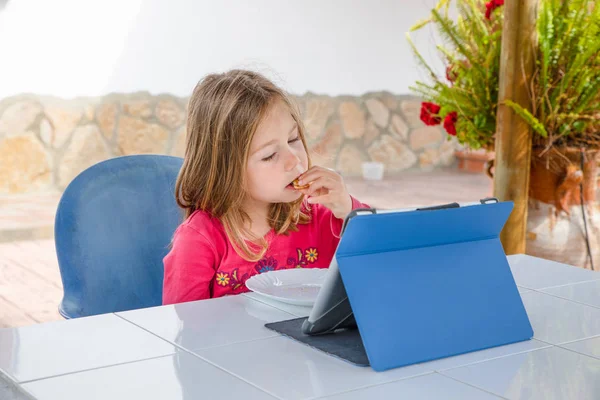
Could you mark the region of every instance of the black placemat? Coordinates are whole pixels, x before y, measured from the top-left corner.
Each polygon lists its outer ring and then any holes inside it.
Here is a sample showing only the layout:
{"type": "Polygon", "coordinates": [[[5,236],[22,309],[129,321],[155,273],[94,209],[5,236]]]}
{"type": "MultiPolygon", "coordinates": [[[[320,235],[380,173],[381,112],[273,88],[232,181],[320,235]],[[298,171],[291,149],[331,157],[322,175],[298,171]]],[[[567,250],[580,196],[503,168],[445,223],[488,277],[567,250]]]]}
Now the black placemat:
{"type": "Polygon", "coordinates": [[[319,335],[307,335],[302,332],[302,323],[307,319],[307,317],[294,319],[265,324],[266,327],[314,348],[359,366],[370,366],[359,332],[357,328],[341,330],[331,333],[319,335]]]}

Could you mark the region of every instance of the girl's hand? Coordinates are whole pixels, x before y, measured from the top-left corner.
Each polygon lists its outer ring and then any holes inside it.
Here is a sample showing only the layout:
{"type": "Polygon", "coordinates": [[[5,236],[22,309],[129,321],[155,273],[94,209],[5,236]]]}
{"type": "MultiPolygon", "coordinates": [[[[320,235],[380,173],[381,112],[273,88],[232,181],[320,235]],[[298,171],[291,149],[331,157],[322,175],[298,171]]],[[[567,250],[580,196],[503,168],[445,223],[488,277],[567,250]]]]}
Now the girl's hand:
{"type": "Polygon", "coordinates": [[[336,218],[343,219],[352,211],[352,201],[342,177],[334,171],[329,169],[317,166],[314,166],[301,175],[299,185],[303,185],[310,183],[310,187],[298,190],[308,197],[308,203],[313,204],[320,204],[330,209],[336,218]]]}

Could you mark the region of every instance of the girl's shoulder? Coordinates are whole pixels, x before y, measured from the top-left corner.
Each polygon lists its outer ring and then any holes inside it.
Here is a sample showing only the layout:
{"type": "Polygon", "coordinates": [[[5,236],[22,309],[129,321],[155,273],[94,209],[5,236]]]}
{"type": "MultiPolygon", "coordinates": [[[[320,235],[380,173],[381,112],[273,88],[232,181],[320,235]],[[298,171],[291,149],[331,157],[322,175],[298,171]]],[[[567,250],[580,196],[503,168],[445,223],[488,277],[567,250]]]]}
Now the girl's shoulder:
{"type": "Polygon", "coordinates": [[[178,227],[175,233],[177,235],[182,235],[199,234],[212,241],[218,240],[224,238],[225,231],[222,224],[219,219],[214,217],[208,212],[201,210],[196,210],[178,227]]]}

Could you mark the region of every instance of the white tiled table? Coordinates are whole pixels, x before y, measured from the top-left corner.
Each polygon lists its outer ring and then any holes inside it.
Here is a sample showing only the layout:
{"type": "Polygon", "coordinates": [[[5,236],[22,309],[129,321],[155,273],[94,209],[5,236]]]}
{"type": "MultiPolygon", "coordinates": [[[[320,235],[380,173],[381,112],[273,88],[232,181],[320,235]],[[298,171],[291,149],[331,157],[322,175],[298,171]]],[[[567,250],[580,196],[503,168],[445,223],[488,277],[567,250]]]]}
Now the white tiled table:
{"type": "Polygon", "coordinates": [[[393,398],[422,399],[600,399],[600,273],[521,255],[509,257],[511,268],[535,332],[533,340],[378,373],[368,368],[357,367],[291,340],[265,328],[264,323],[308,315],[309,309],[265,300],[253,293],[204,301],[146,309],[12,329],[0,330],[0,372],[26,393],[40,400],[111,399],[298,399],[323,398],[339,400],[393,398]]]}

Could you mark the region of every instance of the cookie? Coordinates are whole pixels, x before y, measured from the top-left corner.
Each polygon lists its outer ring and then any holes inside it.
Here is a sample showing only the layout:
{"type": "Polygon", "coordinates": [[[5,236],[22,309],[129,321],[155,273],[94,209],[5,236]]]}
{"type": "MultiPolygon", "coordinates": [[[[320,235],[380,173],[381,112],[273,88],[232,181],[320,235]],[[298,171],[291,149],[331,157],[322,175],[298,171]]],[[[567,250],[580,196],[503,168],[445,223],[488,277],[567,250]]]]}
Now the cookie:
{"type": "Polygon", "coordinates": [[[301,185],[300,186],[299,181],[300,180],[296,179],[292,182],[294,189],[298,190],[302,190],[306,189],[311,185],[307,183],[308,184],[301,185]]]}

